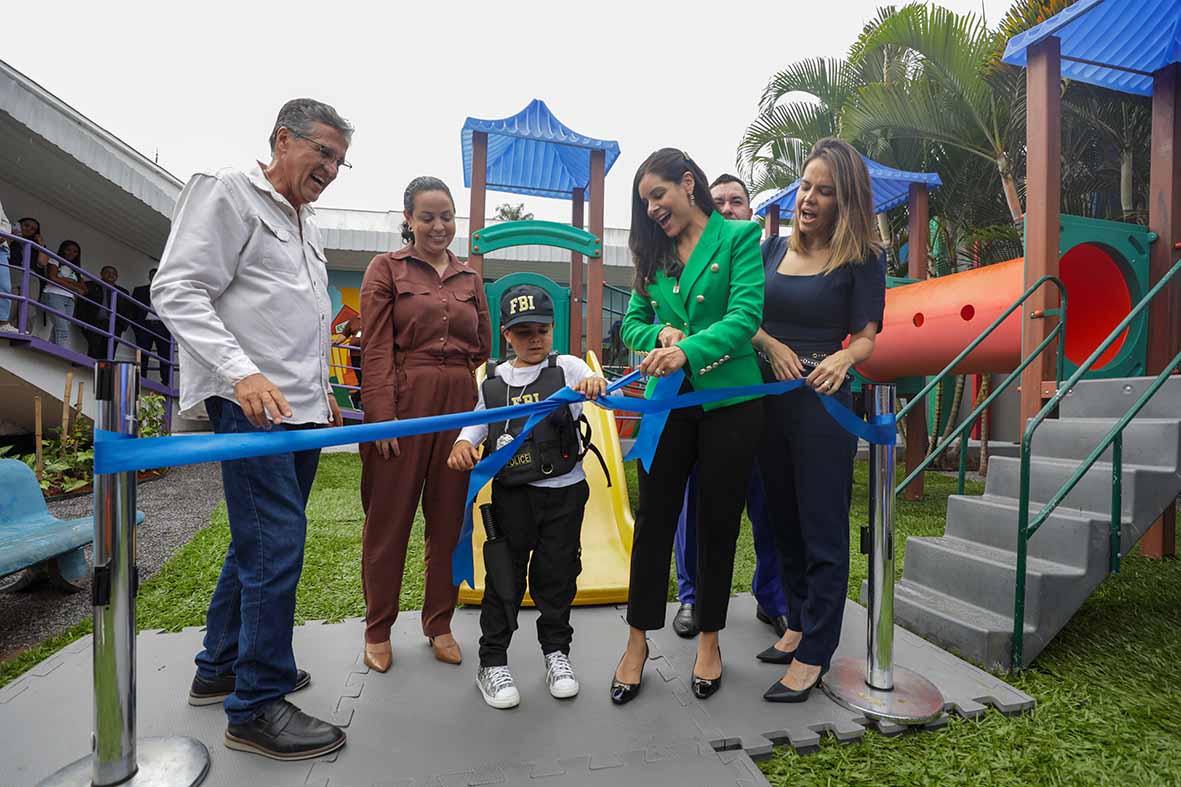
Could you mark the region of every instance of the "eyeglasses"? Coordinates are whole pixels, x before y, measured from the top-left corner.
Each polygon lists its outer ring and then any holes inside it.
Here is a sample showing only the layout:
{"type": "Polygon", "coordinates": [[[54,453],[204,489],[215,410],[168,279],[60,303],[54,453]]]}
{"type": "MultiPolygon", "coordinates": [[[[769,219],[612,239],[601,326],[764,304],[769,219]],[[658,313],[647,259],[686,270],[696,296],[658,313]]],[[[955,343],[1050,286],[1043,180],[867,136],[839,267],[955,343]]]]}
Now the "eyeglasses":
{"type": "Polygon", "coordinates": [[[289,133],[296,137],[307,141],[316,147],[322,159],[326,162],[332,162],[336,164],[338,168],[352,169],[352,165],[342,157],[338,158],[334,149],[324,145],[316,140],[291,129],[288,129],[289,133]]]}

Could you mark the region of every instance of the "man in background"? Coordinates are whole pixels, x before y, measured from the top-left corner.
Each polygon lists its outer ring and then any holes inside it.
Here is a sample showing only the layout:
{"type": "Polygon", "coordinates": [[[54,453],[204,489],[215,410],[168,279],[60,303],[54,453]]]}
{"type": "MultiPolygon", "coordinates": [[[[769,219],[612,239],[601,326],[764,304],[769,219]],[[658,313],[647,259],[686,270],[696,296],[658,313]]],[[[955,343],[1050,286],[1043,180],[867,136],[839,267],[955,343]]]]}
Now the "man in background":
{"type": "MultiPolygon", "coordinates": [[[[756,566],[751,589],[757,600],[756,615],[759,620],[771,625],[781,637],[787,626],[786,597],[779,577],[779,560],[773,533],[767,515],[761,477],[756,461],[748,491],[747,512],[751,522],[756,558],[756,566]]],[[[696,519],[693,502],[696,496],[695,474],[690,476],[675,538],[678,596],[681,605],[674,619],[673,628],[678,635],[688,638],[698,633],[694,616],[696,553],[695,547],[696,519]]],[[[711,183],[711,192],[716,208],[727,220],[750,221],[753,216],[749,193],[744,182],[733,175],[723,174],[711,183]]]]}

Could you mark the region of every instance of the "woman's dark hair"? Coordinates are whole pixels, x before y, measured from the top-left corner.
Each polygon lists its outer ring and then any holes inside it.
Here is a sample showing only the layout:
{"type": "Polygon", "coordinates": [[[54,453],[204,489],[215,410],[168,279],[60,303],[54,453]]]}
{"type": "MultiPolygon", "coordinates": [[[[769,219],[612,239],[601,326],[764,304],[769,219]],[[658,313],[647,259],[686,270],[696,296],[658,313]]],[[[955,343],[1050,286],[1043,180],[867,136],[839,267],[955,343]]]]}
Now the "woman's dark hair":
{"type": "MultiPolygon", "coordinates": [[[[71,263],[78,267],[82,267],[82,256],[81,247],[79,243],[75,241],[66,239],[62,241],[59,245],[57,256],[64,258],[64,251],[67,246],[75,246],[78,250],[78,258],[71,263]]],[[[50,262],[56,264],[56,260],[50,260],[50,262]]]]}
{"type": "MultiPolygon", "coordinates": [[[[413,215],[417,195],[425,192],[440,191],[446,194],[451,202],[453,210],[455,204],[451,192],[447,186],[441,179],[430,176],[421,176],[413,179],[408,185],[404,193],[404,212],[413,215]]],[[[408,222],[404,220],[401,226],[401,235],[405,243],[412,244],[415,240],[413,232],[408,222]]]]}
{"type": "Polygon", "coordinates": [[[707,177],[700,167],[681,150],[673,148],[662,148],[649,156],[638,168],[633,181],[632,204],[632,215],[628,244],[636,270],[633,288],[646,297],[649,285],[658,271],[674,272],[680,269],[681,263],[675,256],[675,240],[667,236],[657,223],[648,216],[646,201],[639,196],[639,183],[645,175],[650,174],[674,183],[680,183],[684,174],[688,172],[693,176],[694,184],[692,195],[696,208],[708,217],[715,211],[707,177]]]}

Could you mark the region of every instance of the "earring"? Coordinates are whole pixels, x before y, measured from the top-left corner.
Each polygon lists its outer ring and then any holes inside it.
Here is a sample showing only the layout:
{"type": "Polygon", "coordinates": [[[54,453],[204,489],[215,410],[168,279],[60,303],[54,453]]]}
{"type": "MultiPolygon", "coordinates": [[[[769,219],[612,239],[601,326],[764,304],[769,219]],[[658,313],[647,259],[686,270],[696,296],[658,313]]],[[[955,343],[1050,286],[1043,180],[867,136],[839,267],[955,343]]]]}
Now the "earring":
{"type": "Polygon", "coordinates": [[[689,198],[690,204],[693,206],[697,205],[696,204],[695,195],[692,193],[690,193],[689,198]]]}

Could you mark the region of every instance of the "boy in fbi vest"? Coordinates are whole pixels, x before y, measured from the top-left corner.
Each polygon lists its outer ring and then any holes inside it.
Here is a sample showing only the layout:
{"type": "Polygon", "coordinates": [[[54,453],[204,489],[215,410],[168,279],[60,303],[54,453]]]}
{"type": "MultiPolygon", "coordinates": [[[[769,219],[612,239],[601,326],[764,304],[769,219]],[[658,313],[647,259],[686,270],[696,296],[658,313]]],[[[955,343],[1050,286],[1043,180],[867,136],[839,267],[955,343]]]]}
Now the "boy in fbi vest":
{"type": "MultiPolygon", "coordinates": [[[[579,431],[582,403],[559,408],[534,428],[515,455],[492,480],[492,514],[505,533],[513,558],[515,597],[511,599],[514,619],[527,587],[540,614],[536,629],[546,665],[546,680],[551,695],[558,699],[576,696],[580,688],[568,657],[573,633],[569,618],[580,568],[580,531],[589,491],[581,461],[589,440],[579,431]]],[[[480,389],[476,410],[540,401],[568,386],[593,400],[605,392],[607,382],[576,356],[552,354],[554,313],[552,301],[543,289],[524,284],[507,290],[500,300],[501,332],[516,356],[511,361],[489,366],[487,378],[480,389]]],[[[507,651],[515,624],[487,580],[481,612],[480,663],[476,683],[486,703],[495,709],[517,707],[521,698],[508,665],[507,651]]],[[[476,447],[486,440],[489,452],[508,444],[521,430],[527,418],[463,428],[448,458],[449,468],[469,471],[481,458],[476,447]]]]}

